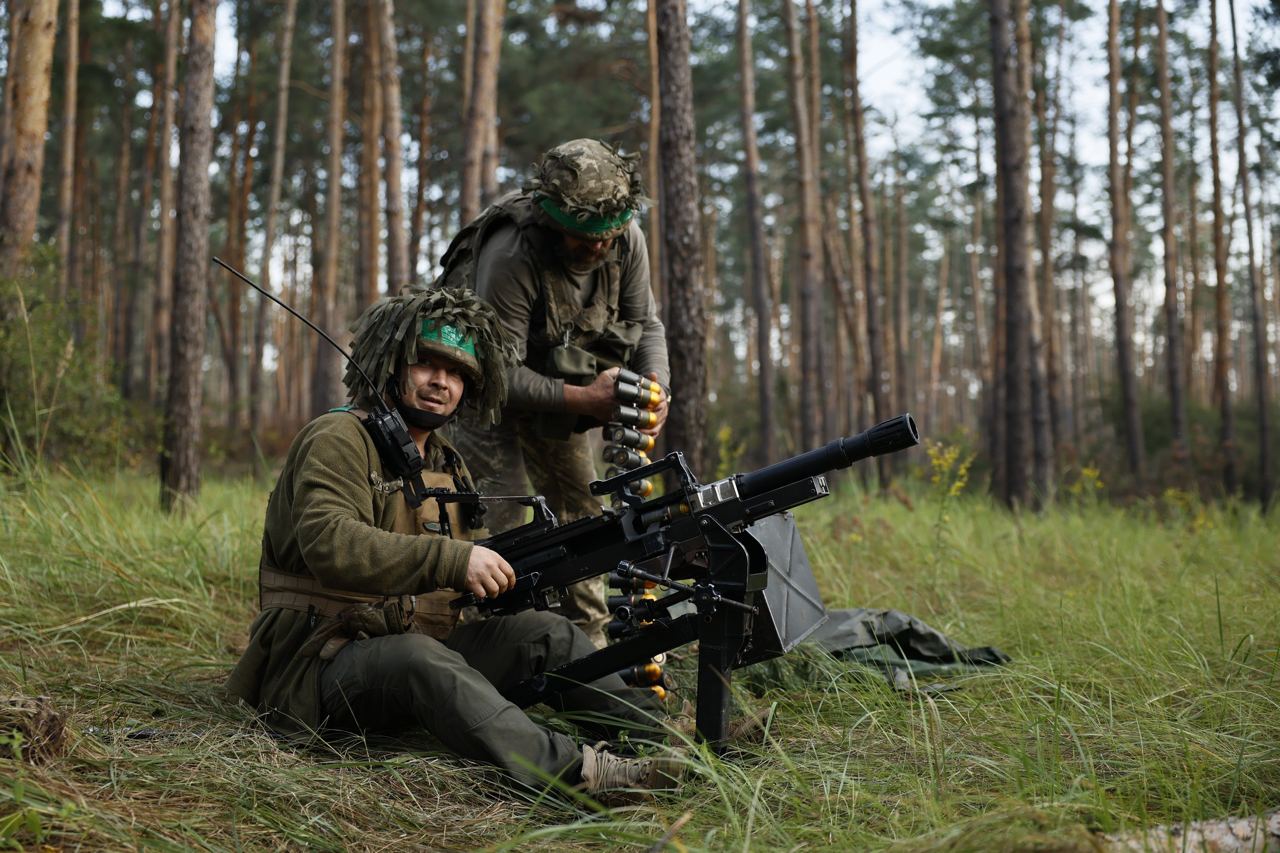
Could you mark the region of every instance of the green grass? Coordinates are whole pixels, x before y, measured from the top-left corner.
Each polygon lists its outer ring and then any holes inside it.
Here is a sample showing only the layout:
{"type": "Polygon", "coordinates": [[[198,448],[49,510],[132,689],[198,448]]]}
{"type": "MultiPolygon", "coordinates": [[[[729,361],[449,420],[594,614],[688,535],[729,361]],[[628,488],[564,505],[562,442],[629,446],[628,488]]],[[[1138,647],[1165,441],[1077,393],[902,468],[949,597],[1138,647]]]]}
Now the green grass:
{"type": "Polygon", "coordinates": [[[506,790],[494,774],[417,743],[407,750],[371,743],[298,746],[279,743],[222,698],[221,686],[253,617],[258,543],[267,487],[250,481],[207,482],[197,510],[184,520],[159,515],[153,479],[131,476],[96,482],[60,477],[0,481],[0,695],[47,695],[70,716],[70,753],[39,767],[0,758],[0,845],[159,849],[469,847],[624,847],[648,850],[686,811],[692,816],[675,837],[688,849],[887,848],[910,850],[1091,849],[1091,832],[1274,809],[1280,800],[1280,525],[1245,507],[1205,508],[1179,493],[1121,510],[1089,502],[1016,519],[976,497],[943,498],[920,487],[907,499],[874,500],[852,492],[798,511],[828,607],[869,606],[904,609],[969,644],[995,644],[1013,656],[1013,666],[962,680],[958,692],[902,695],[875,675],[812,653],[792,654],[754,703],[778,703],[770,740],[724,761],[695,751],[684,789],[651,805],[606,814],[553,798],[536,803],[506,790]]]}

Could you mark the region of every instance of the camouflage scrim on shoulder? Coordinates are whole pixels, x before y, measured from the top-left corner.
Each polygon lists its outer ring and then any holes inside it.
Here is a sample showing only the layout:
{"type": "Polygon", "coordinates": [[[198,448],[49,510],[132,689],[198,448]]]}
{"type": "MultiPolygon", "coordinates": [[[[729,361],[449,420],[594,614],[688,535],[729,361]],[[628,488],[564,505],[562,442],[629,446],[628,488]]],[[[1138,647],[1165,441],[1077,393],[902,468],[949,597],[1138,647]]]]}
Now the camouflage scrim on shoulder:
{"type": "Polygon", "coordinates": [[[419,361],[420,332],[426,320],[431,328],[452,327],[461,338],[473,341],[479,376],[464,398],[464,404],[476,410],[481,420],[488,424],[498,421],[507,393],[506,376],[509,369],[518,363],[516,344],[497,319],[491,307],[470,290],[455,288],[408,289],[394,297],[381,299],[363,312],[350,328],[354,335],[352,362],[348,366],[343,380],[351,400],[362,408],[373,405],[373,392],[361,378],[354,365],[359,365],[382,390],[388,380],[403,368],[419,361]]]}
{"type": "Polygon", "coordinates": [[[600,237],[602,230],[617,232],[623,230],[631,212],[641,210],[652,202],[644,196],[637,154],[623,154],[605,142],[593,139],[575,139],[550,149],[533,168],[533,176],[524,189],[538,200],[549,200],[563,217],[557,224],[575,230],[568,222],[575,221],[583,226],[580,230],[600,237]],[[601,222],[618,222],[616,226],[606,229],[599,227],[601,222]]]}

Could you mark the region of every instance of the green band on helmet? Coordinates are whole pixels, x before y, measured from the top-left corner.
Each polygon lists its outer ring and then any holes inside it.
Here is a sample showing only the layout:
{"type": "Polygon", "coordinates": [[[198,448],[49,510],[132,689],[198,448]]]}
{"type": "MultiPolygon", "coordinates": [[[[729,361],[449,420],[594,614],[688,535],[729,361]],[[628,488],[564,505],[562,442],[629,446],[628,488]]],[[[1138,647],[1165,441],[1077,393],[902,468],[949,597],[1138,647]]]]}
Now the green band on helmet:
{"type": "Polygon", "coordinates": [[[439,342],[445,346],[462,351],[474,358],[476,357],[476,350],[474,338],[464,337],[460,330],[451,325],[436,326],[430,319],[423,319],[419,336],[422,340],[439,342]]]}
{"type": "Polygon", "coordinates": [[[598,234],[612,231],[629,222],[634,214],[630,208],[615,217],[594,216],[580,219],[561,210],[550,198],[543,197],[538,200],[539,207],[556,222],[565,228],[585,234],[598,234]]]}

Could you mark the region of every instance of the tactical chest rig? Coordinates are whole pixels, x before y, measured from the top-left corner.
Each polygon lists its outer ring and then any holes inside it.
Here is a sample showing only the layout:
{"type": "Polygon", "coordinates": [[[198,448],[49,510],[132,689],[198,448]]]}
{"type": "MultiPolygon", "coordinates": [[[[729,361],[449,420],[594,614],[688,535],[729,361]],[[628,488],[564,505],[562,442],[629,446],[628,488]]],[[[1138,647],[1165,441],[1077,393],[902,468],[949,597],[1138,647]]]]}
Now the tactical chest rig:
{"type": "MultiPolygon", "coordinates": [[[[327,587],[313,576],[284,572],[262,565],[259,572],[259,608],[283,608],[334,621],[318,629],[300,653],[329,660],[352,639],[409,632],[423,633],[443,641],[457,624],[459,613],[449,605],[456,594],[447,589],[419,595],[375,595],[327,587]]],[[[442,444],[437,450],[443,455],[443,471],[418,471],[408,490],[403,478],[387,479],[382,472],[394,469],[375,453],[369,457],[369,478],[375,501],[396,501],[396,493],[403,492],[404,500],[394,507],[390,532],[406,535],[432,534],[472,541],[482,525],[479,504],[466,500],[476,492],[455,450],[442,444]]],[[[367,425],[364,415],[348,408],[338,411],[347,411],[367,425]]]]}
{"type": "MultiPolygon", "coordinates": [[[[559,378],[572,385],[589,385],[602,370],[627,365],[643,332],[643,320],[619,319],[623,267],[633,247],[626,231],[616,239],[604,263],[591,273],[595,286],[580,307],[577,298],[578,290],[557,254],[558,233],[544,226],[529,194],[517,192],[501,197],[458,233],[441,259],[444,270],[438,281],[442,286],[476,288],[479,253],[497,230],[514,225],[537,284],[537,297],[531,311],[524,365],[542,375],[559,378]]],[[[570,432],[587,428],[576,415],[539,413],[536,431],[548,437],[567,438],[570,432]]]]}

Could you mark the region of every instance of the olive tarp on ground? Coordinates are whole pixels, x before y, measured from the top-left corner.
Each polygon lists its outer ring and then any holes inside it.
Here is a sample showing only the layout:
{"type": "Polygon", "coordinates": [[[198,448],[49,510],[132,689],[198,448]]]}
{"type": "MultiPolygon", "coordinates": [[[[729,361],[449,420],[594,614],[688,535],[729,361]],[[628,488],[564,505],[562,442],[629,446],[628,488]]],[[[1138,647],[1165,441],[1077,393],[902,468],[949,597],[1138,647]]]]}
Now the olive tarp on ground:
{"type": "Polygon", "coordinates": [[[896,689],[912,689],[916,679],[967,674],[989,667],[1007,664],[1012,658],[993,647],[963,648],[948,636],[918,619],[898,610],[858,608],[828,611],[828,618],[807,640],[838,659],[855,662],[879,669],[896,689]]]}

